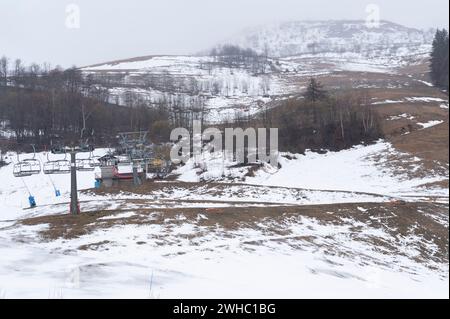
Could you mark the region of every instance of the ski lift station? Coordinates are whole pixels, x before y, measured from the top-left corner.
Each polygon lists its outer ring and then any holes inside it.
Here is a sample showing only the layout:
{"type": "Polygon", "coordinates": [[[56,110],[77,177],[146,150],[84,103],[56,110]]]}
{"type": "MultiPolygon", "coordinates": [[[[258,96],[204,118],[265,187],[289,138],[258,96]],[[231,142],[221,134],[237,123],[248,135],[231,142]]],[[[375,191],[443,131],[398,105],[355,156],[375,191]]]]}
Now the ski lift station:
{"type": "Polygon", "coordinates": [[[159,178],[163,178],[168,174],[170,166],[169,162],[155,157],[155,145],[147,141],[147,132],[131,132],[129,133],[119,133],[118,138],[118,147],[102,156],[94,155],[94,147],[85,142],[75,147],[52,147],[51,151],[46,153],[39,159],[34,145],[31,145],[32,155],[17,155],[17,161],[13,167],[13,175],[21,179],[28,192],[30,208],[36,207],[37,202],[27,186],[26,177],[43,173],[47,177],[54,189],[55,196],[60,197],[61,193],[55,184],[52,175],[70,175],[71,187],[71,196],[70,211],[74,214],[79,213],[77,190],[77,172],[94,172],[95,187],[99,188],[103,184],[107,187],[111,185],[113,181],[131,180],[136,187],[150,176],[159,178]]]}

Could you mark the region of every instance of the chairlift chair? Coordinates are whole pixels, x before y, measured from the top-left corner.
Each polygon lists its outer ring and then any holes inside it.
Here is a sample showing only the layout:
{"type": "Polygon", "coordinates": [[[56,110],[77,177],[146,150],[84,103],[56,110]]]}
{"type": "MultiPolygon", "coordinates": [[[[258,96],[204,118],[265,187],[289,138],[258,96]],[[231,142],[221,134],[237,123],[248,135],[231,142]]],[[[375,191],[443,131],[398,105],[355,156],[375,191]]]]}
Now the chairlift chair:
{"type": "Polygon", "coordinates": [[[98,156],[94,156],[91,152],[91,156],[90,158],[91,160],[90,165],[95,168],[96,167],[100,167],[101,165],[100,158],[102,157],[98,156]]]}
{"type": "Polygon", "coordinates": [[[77,159],[76,162],[76,169],[79,171],[93,171],[95,168],[93,161],[91,158],[86,158],[88,159],[77,159]]]}
{"type": "Polygon", "coordinates": [[[34,146],[33,147],[33,151],[34,153],[32,158],[28,159],[20,160],[19,155],[18,153],[17,156],[17,163],[14,165],[13,170],[13,175],[16,177],[25,177],[33,175],[40,174],[41,170],[41,162],[37,159],[35,158],[36,154],[34,146]]]}
{"type": "Polygon", "coordinates": [[[25,160],[15,164],[13,168],[13,175],[16,177],[25,177],[37,174],[39,174],[41,170],[40,163],[36,160],[25,159],[25,160]]]}
{"type": "Polygon", "coordinates": [[[99,167],[101,166],[101,162],[99,161],[100,157],[96,157],[98,156],[94,157],[91,160],[91,161],[90,165],[95,168],[95,167],[99,167]]]}
{"type": "Polygon", "coordinates": [[[47,153],[47,162],[44,163],[43,168],[44,174],[67,174],[71,172],[71,168],[70,161],[66,159],[66,155],[65,153],[65,158],[60,160],[50,160],[49,157],[49,153],[47,153]]]}

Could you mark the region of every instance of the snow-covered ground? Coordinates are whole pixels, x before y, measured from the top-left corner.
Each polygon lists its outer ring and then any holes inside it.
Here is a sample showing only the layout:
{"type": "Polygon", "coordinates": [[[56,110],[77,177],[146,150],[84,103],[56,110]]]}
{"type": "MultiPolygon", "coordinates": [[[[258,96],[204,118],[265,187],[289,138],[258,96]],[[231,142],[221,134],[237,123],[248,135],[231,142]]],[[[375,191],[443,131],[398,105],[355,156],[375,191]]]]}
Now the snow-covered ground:
{"type": "Polygon", "coordinates": [[[395,100],[385,100],[373,102],[372,105],[378,105],[393,104],[408,103],[406,102],[413,103],[431,103],[444,105],[443,102],[447,102],[448,104],[448,100],[440,99],[442,98],[424,97],[404,97],[406,98],[395,100]]]}
{"type": "MultiPolygon", "coordinates": [[[[159,298],[316,298],[449,298],[448,237],[448,190],[438,184],[448,179],[448,164],[435,163],[444,169],[438,172],[423,166],[421,159],[397,151],[390,143],[381,140],[370,146],[358,146],[339,152],[293,154],[281,153],[279,169],[263,164],[258,167],[241,167],[221,156],[197,158],[176,169],[177,181],[154,182],[149,188],[99,192],[92,191],[96,172],[78,172],[79,201],[83,215],[73,218],[67,215],[70,197],[70,175],[40,175],[21,178],[12,177],[15,154],[7,153],[7,165],[0,168],[0,298],[81,298],[92,297],[159,298]],[[27,210],[29,194],[35,196],[38,207],[27,210]],[[61,192],[61,196],[55,196],[55,188],[61,192]]],[[[230,42],[253,48],[262,54],[268,42],[271,57],[262,75],[242,67],[231,68],[219,63],[209,56],[156,56],[109,63],[83,68],[84,74],[108,78],[114,84],[109,90],[111,102],[124,105],[130,92],[152,103],[166,101],[170,104],[204,105],[208,122],[219,122],[239,116],[252,116],[273,101],[300,94],[307,78],[349,72],[376,73],[396,77],[400,68],[422,63],[428,55],[432,34],[383,21],[380,28],[368,29],[362,21],[312,21],[280,24],[251,30],[230,42]]],[[[415,95],[374,100],[373,105],[406,103],[433,104],[448,110],[448,99],[415,95]]],[[[14,134],[4,123],[0,128],[0,137],[13,138],[14,134]]],[[[418,124],[427,129],[439,124],[441,119],[418,124]]],[[[427,88],[433,84],[411,76],[411,80],[427,88]]],[[[414,119],[410,113],[404,113],[388,119],[414,119]]],[[[374,84],[369,82],[370,87],[393,88],[393,83],[374,84]]],[[[48,154],[38,153],[36,158],[45,163],[48,154]]],[[[20,154],[21,159],[30,158],[33,154],[20,154]]],[[[108,150],[100,149],[95,155],[103,155],[108,150]]],[[[65,157],[50,155],[53,160],[65,157]]]]}
{"type": "MultiPolygon", "coordinates": [[[[0,168],[0,220],[16,219],[25,216],[32,211],[25,209],[29,207],[28,198],[29,194],[34,196],[38,206],[45,207],[56,204],[68,203],[70,200],[70,174],[44,175],[43,173],[27,177],[17,178],[13,176],[13,172],[14,164],[19,162],[15,153],[8,153],[5,157],[10,164],[0,168]],[[57,197],[54,190],[59,190],[62,195],[57,197]]],[[[96,171],[85,172],[79,171],[77,174],[77,181],[78,189],[88,189],[94,187],[96,171]]],[[[41,167],[48,159],[57,160],[68,159],[68,156],[50,154],[47,159],[47,152],[41,152],[36,154],[35,158],[41,162],[41,167]]],[[[103,156],[108,150],[104,149],[97,149],[94,153],[95,156],[103,156]]],[[[34,154],[20,154],[18,159],[23,160],[28,158],[32,158],[34,154]]],[[[87,158],[90,156],[86,154],[84,155],[77,155],[77,158],[87,158]]]]}
{"type": "MultiPolygon", "coordinates": [[[[441,188],[427,189],[420,186],[449,178],[437,173],[412,177],[408,175],[408,171],[421,171],[420,159],[414,158],[403,158],[403,154],[396,151],[389,143],[381,141],[373,145],[358,146],[348,150],[323,154],[308,152],[304,155],[296,154],[282,154],[279,159],[282,168],[274,168],[269,165],[264,165],[254,172],[254,176],[247,176],[248,167],[234,167],[235,163],[225,160],[222,156],[197,159],[198,165],[192,160],[174,172],[182,182],[191,182],[210,181],[243,183],[254,186],[229,185],[224,189],[201,186],[192,188],[174,187],[163,191],[157,190],[145,194],[119,193],[113,197],[93,195],[89,192],[80,194],[79,199],[83,210],[107,209],[111,210],[123,205],[128,200],[144,200],[135,208],[150,207],[162,207],[176,203],[181,207],[198,207],[206,204],[198,204],[199,201],[208,201],[211,206],[229,206],[238,204],[254,206],[258,202],[262,204],[305,205],[348,203],[357,202],[385,202],[396,198],[409,199],[424,196],[435,196],[448,197],[448,189],[441,188]],[[399,171],[390,162],[392,156],[400,158],[407,167],[399,171]]],[[[0,220],[13,220],[24,217],[66,213],[70,199],[70,175],[46,175],[42,174],[21,178],[13,177],[13,165],[17,160],[15,155],[8,153],[8,158],[12,163],[0,169],[0,220]],[[35,198],[39,207],[33,210],[28,210],[28,190],[35,198]],[[61,192],[61,196],[55,197],[55,188],[61,192]]],[[[78,172],[78,190],[85,190],[93,188],[97,171],[90,172],[78,172]]],[[[44,163],[47,158],[45,153],[37,153],[36,157],[44,163]]],[[[98,149],[96,155],[103,155],[107,149],[98,149]]],[[[52,160],[65,157],[62,155],[50,155],[52,160]]],[[[33,157],[29,155],[20,155],[21,159],[33,157]]]]}
{"type": "MultiPolygon", "coordinates": [[[[305,64],[310,64],[314,62],[316,64],[320,63],[326,66],[322,72],[333,72],[346,71],[372,73],[395,74],[399,68],[409,65],[413,65],[425,59],[428,55],[431,48],[429,45],[425,45],[416,51],[411,51],[406,54],[393,54],[387,53],[376,56],[367,56],[363,53],[349,52],[344,53],[328,52],[312,54],[304,54],[287,57],[280,60],[283,62],[287,61],[297,64],[297,69],[304,69],[305,64]]],[[[418,81],[427,86],[431,86],[428,82],[422,81],[418,81]]]]}
{"type": "Polygon", "coordinates": [[[403,113],[398,115],[392,116],[391,116],[386,120],[398,120],[403,119],[414,120],[415,118],[415,117],[411,115],[406,113],[403,113]]]}
{"type": "Polygon", "coordinates": [[[443,123],[445,121],[439,120],[432,120],[430,121],[429,121],[425,123],[416,123],[421,126],[422,126],[423,129],[429,128],[443,123]]]}
{"type": "MultiPolygon", "coordinates": [[[[362,192],[401,197],[405,195],[420,194],[448,196],[448,189],[422,191],[418,187],[422,185],[448,179],[448,175],[444,176],[437,174],[412,178],[407,173],[405,168],[401,175],[390,164],[390,157],[404,157],[405,155],[395,150],[389,142],[380,141],[370,146],[356,146],[351,149],[338,152],[329,152],[322,154],[307,151],[305,155],[295,154],[281,154],[279,161],[281,168],[275,168],[269,165],[265,165],[252,176],[247,176],[248,168],[242,167],[236,168],[232,165],[237,163],[222,160],[224,156],[197,158],[197,165],[193,158],[184,166],[178,169],[179,180],[189,182],[197,182],[201,180],[221,180],[224,176],[250,184],[260,185],[322,190],[332,190],[352,192],[362,192]]],[[[409,166],[410,171],[421,171],[420,158],[410,158],[404,164],[409,166]]]]}
{"type": "MultiPolygon", "coordinates": [[[[128,200],[145,200],[142,204],[135,207],[158,207],[172,205],[174,201],[181,207],[196,207],[195,201],[210,201],[209,205],[217,206],[219,201],[223,207],[240,203],[250,205],[257,203],[264,205],[272,204],[293,205],[327,204],[357,202],[381,202],[391,200],[388,192],[377,194],[363,194],[381,190],[371,187],[358,189],[357,185],[346,184],[350,175],[346,176],[344,169],[349,175],[353,170],[351,161],[364,167],[364,155],[369,154],[371,149],[363,148],[362,153],[348,152],[348,154],[336,153],[339,157],[348,159],[338,164],[342,174],[335,177],[341,187],[334,188],[335,184],[331,183],[328,188],[324,186],[328,182],[322,178],[322,184],[312,184],[313,181],[320,178],[324,172],[319,170],[312,170],[310,176],[299,179],[295,174],[304,171],[302,167],[287,167],[287,159],[281,158],[283,168],[277,171],[269,166],[262,168],[254,178],[248,178],[243,182],[255,184],[254,188],[237,185],[230,185],[224,190],[211,187],[207,188],[201,186],[194,188],[171,187],[170,189],[154,191],[146,194],[118,193],[113,199],[108,196],[102,196],[83,193],[78,196],[82,210],[115,209],[128,200]],[[289,179],[278,177],[283,174],[292,175],[289,179]],[[309,188],[318,188],[310,191],[309,188]],[[217,196],[219,190],[221,195],[217,196]]],[[[13,220],[24,217],[66,213],[70,199],[70,175],[46,175],[42,174],[19,178],[13,177],[13,166],[17,159],[15,154],[8,153],[7,157],[11,164],[0,168],[0,179],[2,183],[0,189],[0,220],[13,220]],[[27,210],[29,193],[35,197],[38,207],[32,210],[27,210]],[[60,190],[61,196],[55,197],[55,189],[60,190]]],[[[174,173],[182,174],[178,179],[185,182],[198,182],[202,179],[207,180],[222,180],[223,173],[228,177],[236,177],[238,182],[248,171],[244,168],[229,168],[233,163],[224,163],[221,158],[206,160],[200,165],[206,171],[199,175],[191,162],[174,173]]],[[[89,172],[78,172],[77,181],[79,191],[94,188],[96,170],[89,172]]],[[[317,163],[329,165],[319,160],[329,161],[328,155],[316,157],[312,152],[303,161],[299,161],[300,165],[313,165],[317,163]]],[[[363,168],[356,174],[352,175],[352,179],[363,179],[378,168],[374,166],[368,169],[363,168]]],[[[36,158],[43,163],[47,160],[46,152],[36,153],[36,158]]],[[[64,155],[50,155],[50,160],[63,159],[64,155]]],[[[94,154],[100,156],[108,150],[99,148],[94,154]]],[[[20,154],[20,159],[32,158],[33,154],[20,154]]],[[[427,180],[419,180],[416,184],[423,184],[427,180]]],[[[395,185],[396,180],[390,180],[391,185],[395,185]]],[[[380,180],[378,184],[383,184],[387,180],[380,180]]],[[[433,181],[440,178],[429,178],[433,181]]],[[[130,203],[127,208],[133,207],[130,203]]]]}
{"type": "MultiPolygon", "coordinates": [[[[212,180],[223,174],[235,177],[235,182],[211,184],[206,183],[191,184],[160,182],[154,190],[143,193],[129,191],[102,195],[90,191],[79,193],[83,212],[103,211],[82,227],[87,231],[75,236],[42,237],[52,229],[52,216],[67,213],[69,197],[69,175],[53,175],[51,180],[42,174],[21,179],[12,176],[12,163],[0,169],[0,296],[7,298],[19,297],[32,298],[132,297],[141,298],[270,297],[281,298],[348,297],[397,298],[401,297],[448,298],[448,264],[435,256],[444,254],[434,241],[425,240],[419,230],[422,226],[414,222],[403,226],[411,230],[404,234],[396,232],[397,224],[389,224],[399,216],[394,206],[381,215],[378,206],[399,198],[410,200],[406,195],[426,196],[435,195],[448,196],[448,190],[417,189],[421,184],[445,179],[439,175],[414,178],[394,174],[389,165],[389,155],[398,155],[389,143],[381,141],[373,145],[356,147],[336,153],[318,154],[308,152],[304,155],[286,154],[280,160],[281,170],[264,166],[252,176],[241,180],[247,171],[230,168],[219,160],[203,160],[196,169],[191,162],[178,170],[180,180],[197,182],[199,177],[212,180]],[[286,215],[282,213],[298,207],[340,203],[345,206],[330,206],[321,211],[327,218],[298,214],[286,215]],[[234,218],[235,228],[228,225],[219,212],[230,209],[240,213],[245,221],[234,218]],[[36,198],[39,207],[26,211],[28,194],[26,186],[36,198]],[[265,217],[251,214],[254,209],[272,209],[278,214],[265,217]],[[23,224],[22,219],[32,217],[45,218],[33,224],[23,224]],[[63,195],[55,198],[52,181],[63,195]]],[[[441,227],[448,227],[447,201],[441,198],[440,213],[421,208],[419,212],[441,227]]],[[[78,172],[79,189],[93,188],[95,172],[78,172]]],[[[37,159],[45,160],[44,153],[37,153],[37,159]]],[[[70,232],[73,226],[60,226],[65,229],[70,232]]],[[[15,155],[8,154],[9,160],[15,161],[15,155]]],[[[98,150],[98,156],[107,150],[98,150]]]]}
{"type": "MultiPolygon", "coordinates": [[[[268,221],[262,221],[259,228],[244,228],[237,230],[225,230],[220,227],[206,227],[194,221],[184,221],[180,214],[180,223],[175,225],[169,221],[162,224],[136,225],[120,225],[107,229],[102,229],[75,239],[61,239],[45,242],[40,241],[37,231],[45,229],[45,225],[16,227],[0,226],[0,253],[2,257],[0,268],[0,290],[3,297],[10,298],[84,298],[88,297],[139,298],[378,298],[448,298],[448,265],[436,263],[434,270],[414,261],[421,238],[412,236],[398,241],[382,229],[368,228],[351,219],[339,225],[323,224],[311,218],[295,217],[275,225],[287,235],[277,234],[266,228],[273,225],[268,221]],[[368,244],[362,239],[381,238],[388,242],[392,240],[405,255],[390,256],[380,247],[368,244]],[[362,227],[355,240],[352,229],[356,227],[362,227]],[[92,245],[91,249],[79,249],[84,245],[92,245]],[[20,246],[11,239],[21,240],[20,246]]],[[[199,222],[207,217],[198,214],[199,222]]],[[[436,249],[429,243],[429,250],[436,249]]]]}

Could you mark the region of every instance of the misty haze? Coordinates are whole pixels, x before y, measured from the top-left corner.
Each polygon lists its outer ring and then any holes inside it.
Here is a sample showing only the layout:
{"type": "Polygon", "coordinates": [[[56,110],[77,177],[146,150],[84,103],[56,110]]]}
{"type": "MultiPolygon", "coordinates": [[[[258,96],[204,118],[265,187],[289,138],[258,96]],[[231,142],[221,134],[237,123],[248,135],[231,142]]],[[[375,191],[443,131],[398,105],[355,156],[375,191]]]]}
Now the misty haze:
{"type": "MultiPolygon", "coordinates": [[[[218,310],[200,307],[202,298],[321,299],[356,298],[449,298],[448,230],[449,224],[449,71],[448,0],[386,1],[329,0],[167,1],[49,1],[15,0],[0,3],[0,257],[0,298],[106,298],[197,299],[198,307],[178,304],[169,310],[173,315],[211,315],[218,310]]],[[[268,314],[282,307],[275,302],[228,310],[233,314],[268,314]]]]}

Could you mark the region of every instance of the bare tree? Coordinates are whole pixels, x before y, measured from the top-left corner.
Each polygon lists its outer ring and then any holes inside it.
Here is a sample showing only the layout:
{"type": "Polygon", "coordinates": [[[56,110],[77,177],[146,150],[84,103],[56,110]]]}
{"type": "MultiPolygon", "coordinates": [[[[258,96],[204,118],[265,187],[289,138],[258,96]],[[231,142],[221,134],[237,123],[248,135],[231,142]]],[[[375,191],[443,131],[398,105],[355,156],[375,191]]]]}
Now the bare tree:
{"type": "Polygon", "coordinates": [[[8,70],[9,60],[7,57],[3,56],[0,59],[0,84],[4,86],[6,86],[8,81],[8,70]]]}

